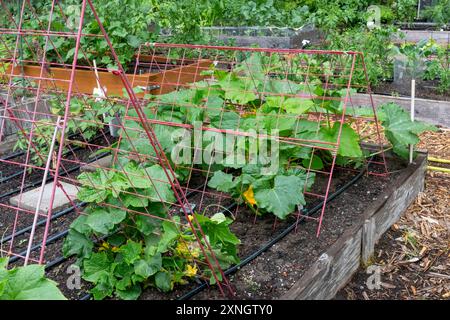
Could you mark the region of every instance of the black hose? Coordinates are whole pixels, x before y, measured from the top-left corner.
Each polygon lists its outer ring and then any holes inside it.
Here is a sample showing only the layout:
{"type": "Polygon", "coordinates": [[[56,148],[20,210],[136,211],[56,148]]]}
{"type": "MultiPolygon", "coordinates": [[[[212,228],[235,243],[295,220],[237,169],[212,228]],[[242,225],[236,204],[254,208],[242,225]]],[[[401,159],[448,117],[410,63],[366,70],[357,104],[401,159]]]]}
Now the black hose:
{"type": "MultiPolygon", "coordinates": [[[[69,230],[66,230],[51,236],[47,239],[45,245],[51,244],[52,243],[64,237],[68,234],[69,230]]],[[[26,255],[27,251],[28,250],[25,250],[20,253],[19,252],[19,256],[15,256],[9,259],[8,263],[13,263],[18,260],[22,257],[26,255]]],[[[42,247],[42,243],[32,246],[30,252],[32,252],[42,247]]]]}
{"type": "Polygon", "coordinates": [[[4,184],[3,183],[8,181],[14,178],[23,174],[26,170],[26,168],[24,168],[23,171],[19,171],[9,176],[5,177],[1,179],[0,180],[0,184],[4,184]]]}
{"type": "MultiPolygon", "coordinates": [[[[21,190],[22,186],[19,186],[19,187],[10,191],[0,195],[0,200],[1,200],[6,197],[18,192],[21,190]]],[[[74,167],[66,170],[64,171],[66,172],[60,173],[60,176],[65,176],[63,175],[69,174],[78,170],[81,168],[81,164],[74,167]]],[[[43,180],[39,179],[41,180],[35,180],[37,181],[25,185],[23,188],[26,189],[31,187],[35,187],[41,184],[43,180]]],[[[95,158],[88,162],[89,163],[93,162],[97,160],[106,156],[108,155],[106,153],[95,158]]],[[[55,178],[51,176],[46,179],[46,182],[48,182],[54,179],[55,178]]]]}
{"type": "Polygon", "coordinates": [[[25,152],[23,151],[18,151],[20,152],[16,152],[7,156],[0,158],[0,160],[2,160],[6,161],[11,159],[25,154],[25,152]]]}
{"type": "MultiPolygon", "coordinates": [[[[24,173],[19,171],[7,177],[0,179],[0,184],[1,184],[10,180],[24,173]]],[[[8,160],[18,156],[24,155],[25,153],[25,151],[20,151],[22,152],[17,152],[7,156],[3,158],[0,159],[2,160],[8,160]]],[[[66,155],[70,153],[71,152],[75,152],[84,148],[81,146],[76,146],[72,148],[64,153],[66,155]]],[[[90,141],[94,141],[102,137],[102,135],[99,135],[95,137],[90,141]]],[[[24,168],[24,172],[26,169],[27,168],[24,168]]]]}
{"type": "MultiPolygon", "coordinates": [[[[75,209],[86,205],[86,202],[82,202],[73,206],[58,212],[53,215],[52,216],[50,221],[52,221],[75,210],[75,209]]],[[[20,236],[21,235],[27,232],[31,231],[32,227],[31,225],[29,226],[24,228],[16,232],[12,235],[12,234],[2,239],[1,238],[0,245],[9,241],[14,237],[20,236]]],[[[38,222],[37,222],[36,226],[40,226],[46,223],[48,219],[43,219],[38,222]]]]}
{"type": "MultiPolygon", "coordinates": [[[[269,249],[281,240],[296,228],[297,224],[305,219],[305,216],[311,216],[322,208],[324,201],[320,201],[318,204],[311,209],[303,209],[303,215],[300,219],[289,226],[274,238],[268,242],[256,251],[251,254],[245,258],[238,264],[231,267],[224,272],[225,276],[227,276],[235,272],[249,263],[261,255],[261,254],[269,249]]],[[[342,187],[336,191],[327,198],[327,203],[331,201],[337,197],[354,184],[363,176],[366,171],[366,168],[359,172],[356,176],[342,187]]],[[[204,280],[204,282],[192,290],[177,299],[178,300],[186,300],[191,298],[202,291],[209,286],[208,282],[204,280]]]]}

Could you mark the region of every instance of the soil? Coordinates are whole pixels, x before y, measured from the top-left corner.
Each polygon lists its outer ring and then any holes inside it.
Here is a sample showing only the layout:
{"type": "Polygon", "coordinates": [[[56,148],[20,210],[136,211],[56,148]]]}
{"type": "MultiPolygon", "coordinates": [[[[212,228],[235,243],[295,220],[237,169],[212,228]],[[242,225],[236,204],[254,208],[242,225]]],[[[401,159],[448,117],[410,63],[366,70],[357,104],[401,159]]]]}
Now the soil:
{"type": "MultiPolygon", "coordinates": [[[[437,88],[438,86],[438,80],[416,80],[416,97],[418,98],[447,101],[450,101],[450,93],[440,93],[437,88]]],[[[397,96],[411,97],[411,84],[409,81],[405,81],[398,83],[391,81],[385,81],[387,82],[382,82],[377,86],[373,88],[373,92],[379,94],[397,96]]]]}
{"type": "MultiPolygon", "coordinates": [[[[14,225],[16,231],[31,225],[33,220],[33,215],[22,211],[18,211],[10,206],[9,199],[17,195],[20,191],[22,183],[23,176],[22,174],[1,184],[0,185],[0,194],[4,194],[14,190],[14,193],[8,196],[0,198],[1,207],[0,208],[0,234],[2,238],[13,233],[14,225]]],[[[65,170],[61,168],[61,181],[65,181],[69,182],[74,179],[79,175],[79,169],[67,174],[65,171],[77,167],[77,163],[85,163],[91,161],[92,148],[78,148],[66,156],[61,163],[65,170]]],[[[77,214],[76,210],[52,221],[49,227],[49,237],[66,230],[77,214]]],[[[2,250],[10,250],[15,253],[19,253],[26,249],[29,233],[14,237],[12,245],[10,241],[2,243],[2,250]]],[[[38,187],[43,177],[43,169],[36,169],[26,174],[24,192],[32,189],[38,187]],[[33,187],[29,185],[35,182],[39,184],[33,187]]],[[[23,169],[22,166],[0,162],[0,172],[7,172],[4,177],[23,169]]],[[[35,244],[42,240],[44,227],[38,227],[35,237],[35,244]]],[[[106,145],[104,137],[98,137],[91,141],[94,144],[99,146],[106,145]]],[[[19,156],[10,160],[18,163],[25,162],[25,156],[19,156]]],[[[32,260],[38,258],[39,250],[35,250],[31,256],[32,260]]],[[[68,205],[60,209],[61,211],[71,206],[68,205]]],[[[111,142],[111,137],[107,134],[106,138],[111,142]]],[[[19,259],[18,263],[22,262],[19,259]]]]}
{"type": "MultiPolygon", "coordinates": [[[[416,96],[417,98],[437,100],[450,101],[450,94],[442,94],[437,90],[438,84],[438,80],[416,80],[416,96]]],[[[386,81],[381,83],[373,89],[374,93],[394,96],[398,96],[411,97],[411,82],[407,81],[400,83],[396,83],[392,81],[386,81]]]]}
{"type": "MultiPolygon", "coordinates": [[[[366,175],[343,194],[327,205],[320,236],[316,238],[317,221],[308,219],[306,223],[299,224],[298,232],[290,234],[252,262],[244,267],[236,274],[229,277],[235,295],[229,299],[273,299],[279,297],[289,289],[329,246],[333,244],[346,229],[352,226],[368,205],[382,194],[387,185],[397,177],[405,166],[402,162],[390,161],[389,170],[393,172],[390,176],[382,178],[371,175],[366,175]]],[[[256,217],[254,213],[245,207],[232,206],[233,202],[228,196],[203,186],[189,197],[189,201],[195,204],[198,211],[205,210],[205,214],[221,211],[227,213],[230,208],[235,220],[230,229],[240,238],[242,243],[239,248],[239,255],[241,259],[252,253],[294,222],[295,217],[284,221],[277,221],[271,216],[256,217]]],[[[81,289],[69,290],[66,284],[71,274],[68,269],[76,260],[72,258],[58,263],[47,271],[48,277],[59,283],[60,288],[69,299],[79,299],[86,295],[91,284],[82,281],[81,289]]],[[[142,300],[162,299],[176,299],[194,288],[198,284],[192,283],[185,286],[177,286],[173,292],[166,294],[148,287],[141,296],[142,300]]],[[[74,211],[51,222],[49,233],[50,237],[66,230],[77,215],[74,211]]],[[[352,171],[336,169],[330,192],[333,192],[350,180],[356,173],[352,171]]],[[[61,259],[62,238],[46,246],[46,263],[52,263],[61,259]]],[[[217,287],[212,287],[197,295],[194,299],[224,299],[217,287]]],[[[15,252],[22,250],[27,244],[24,235],[20,244],[20,236],[15,242],[15,252]]],[[[189,187],[195,189],[194,185],[201,186],[202,177],[193,176],[189,187]]],[[[321,190],[328,180],[318,177],[314,187],[321,190]]],[[[308,207],[316,204],[319,200],[308,197],[308,207]]],[[[38,228],[36,239],[42,238],[42,228],[38,228]]],[[[20,221],[20,226],[27,226],[31,221],[20,221]]]]}

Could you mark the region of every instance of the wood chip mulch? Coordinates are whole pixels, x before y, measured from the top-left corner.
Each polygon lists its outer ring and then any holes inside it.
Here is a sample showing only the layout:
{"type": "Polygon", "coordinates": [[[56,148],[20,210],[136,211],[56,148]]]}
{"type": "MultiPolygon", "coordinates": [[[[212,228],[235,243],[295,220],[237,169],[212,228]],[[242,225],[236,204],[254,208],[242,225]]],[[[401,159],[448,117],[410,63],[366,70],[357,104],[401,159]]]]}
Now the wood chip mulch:
{"type": "MultiPolygon", "coordinates": [[[[403,216],[380,240],[375,249],[375,253],[369,269],[361,268],[347,285],[337,294],[336,299],[346,299],[350,300],[395,299],[450,299],[450,174],[433,171],[428,171],[425,180],[425,188],[403,216]]],[[[450,160],[450,130],[440,130],[442,131],[422,134],[419,148],[428,150],[430,156],[438,158],[450,160]]],[[[430,163],[430,165],[450,168],[450,166],[439,163],[430,163]]]]}

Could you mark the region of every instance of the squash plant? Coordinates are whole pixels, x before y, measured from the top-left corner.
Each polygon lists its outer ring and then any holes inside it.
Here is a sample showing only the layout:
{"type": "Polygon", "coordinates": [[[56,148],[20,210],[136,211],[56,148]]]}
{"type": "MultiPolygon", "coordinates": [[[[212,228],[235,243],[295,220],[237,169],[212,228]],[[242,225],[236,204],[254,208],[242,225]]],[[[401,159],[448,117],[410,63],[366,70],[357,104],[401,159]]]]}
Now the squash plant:
{"type": "Polygon", "coordinates": [[[58,288],[55,282],[45,278],[45,266],[34,264],[22,267],[17,267],[7,270],[8,258],[0,258],[0,300],[67,300],[58,288]]]}
{"type": "MultiPolygon", "coordinates": [[[[212,270],[207,267],[202,268],[206,258],[196,239],[195,234],[199,234],[199,230],[190,228],[189,224],[177,215],[170,221],[166,208],[167,204],[175,202],[175,198],[165,173],[159,165],[140,164],[122,159],[114,169],[108,172],[98,170],[92,173],[83,173],[78,178],[82,186],[77,197],[88,204],[83,214],[72,223],[62,251],[66,257],[76,255],[83,272],[83,279],[94,284],[91,292],[96,300],[116,296],[122,299],[137,299],[145,287],[152,286],[164,292],[171,291],[176,284],[183,285],[195,278],[208,279],[211,283],[215,283],[214,271],[220,280],[219,270],[212,270]],[[96,244],[93,239],[103,239],[96,244]]],[[[196,218],[207,238],[222,269],[239,262],[236,246],[241,242],[229,229],[229,224],[233,221],[220,213],[208,217],[195,213],[196,218]]]]}
{"type": "MultiPolygon", "coordinates": [[[[236,131],[247,133],[261,130],[279,138],[280,144],[277,150],[278,168],[268,174],[265,170],[271,159],[267,162],[248,163],[252,155],[248,139],[235,144],[231,151],[226,149],[223,144],[216,141],[226,141],[225,134],[216,133],[213,140],[203,139],[202,151],[208,149],[224,156],[215,159],[215,163],[203,163],[198,165],[211,168],[211,177],[208,186],[223,192],[229,193],[240,202],[244,202],[252,209],[259,208],[258,213],[271,213],[282,219],[306,204],[302,192],[312,187],[315,175],[311,172],[306,180],[306,168],[320,170],[331,164],[332,156],[330,151],[322,150],[313,151],[313,146],[325,146],[325,142],[336,143],[340,125],[331,119],[341,116],[343,111],[342,101],[347,90],[333,89],[333,82],[328,90],[324,90],[322,84],[327,76],[332,83],[336,71],[325,63],[320,67],[307,56],[289,60],[291,71],[283,70],[286,64],[279,55],[264,56],[259,53],[248,55],[231,71],[218,70],[214,67],[203,73],[210,76],[212,80],[193,83],[190,88],[155,97],[148,107],[147,112],[149,117],[179,123],[197,124],[223,130],[236,131]],[[321,75],[311,79],[308,86],[296,82],[303,80],[293,70],[298,69],[302,58],[308,59],[315,69],[321,68],[321,72],[313,72],[321,75]],[[311,141],[324,141],[315,143],[309,142],[303,145],[283,143],[283,138],[290,137],[311,141]],[[325,114],[324,120],[318,121],[307,120],[305,116],[309,112],[321,112],[325,114]],[[311,92],[311,98],[307,99],[294,96],[301,92],[311,92]],[[233,161],[236,154],[241,156],[241,161],[233,161]],[[283,73],[283,78],[276,76],[283,73]]],[[[381,109],[381,118],[388,139],[393,145],[394,152],[403,157],[409,144],[417,144],[419,133],[436,128],[420,122],[411,122],[405,111],[396,105],[388,105],[381,109]]],[[[360,147],[361,138],[352,127],[350,121],[342,125],[340,146],[337,151],[337,162],[341,165],[350,165],[361,166],[366,155],[360,147]]],[[[164,148],[173,149],[175,143],[169,139],[173,127],[155,125],[163,131],[161,142],[164,148]]],[[[187,145],[195,145],[188,137],[187,145]]],[[[187,159],[190,164],[193,159],[187,159]]]]}
{"type": "MultiPolygon", "coordinates": [[[[309,88],[295,82],[294,76],[287,80],[277,77],[277,68],[282,68],[281,57],[269,59],[257,53],[248,56],[230,72],[212,68],[206,72],[212,79],[193,83],[189,88],[158,96],[151,96],[145,112],[148,118],[184,124],[248,133],[261,130],[280,139],[280,145],[275,154],[278,165],[276,170],[270,170],[270,161],[259,160],[249,164],[252,153],[248,139],[235,143],[230,151],[217,141],[227,138],[220,130],[211,139],[205,138],[199,148],[216,154],[223,153],[224,157],[214,158],[215,162],[194,162],[195,154],[186,157],[183,163],[210,169],[208,186],[229,194],[256,212],[273,214],[281,219],[287,218],[291,213],[305,205],[304,190],[310,189],[314,181],[314,172],[306,173],[308,167],[319,170],[331,164],[332,154],[326,150],[313,152],[313,147],[336,142],[340,124],[331,119],[343,113],[341,99],[346,92],[338,89],[323,90],[323,78],[316,77],[309,88]],[[304,115],[312,111],[329,115],[320,121],[309,121],[304,115]],[[311,141],[304,145],[283,143],[283,139],[291,137],[311,141]],[[296,97],[295,94],[309,89],[314,94],[308,99],[296,97]],[[228,161],[233,153],[241,154],[241,161],[228,161]]],[[[94,298],[100,299],[114,295],[126,299],[137,299],[143,287],[152,286],[165,292],[196,277],[208,279],[214,283],[213,270],[198,268],[198,262],[206,260],[192,236],[199,230],[192,230],[182,218],[167,220],[167,206],[175,201],[170,185],[161,167],[142,161],[138,163],[126,156],[136,151],[143,155],[156,156],[146,137],[140,134],[143,129],[133,110],[124,121],[128,134],[123,134],[118,161],[112,170],[81,174],[78,179],[82,185],[77,197],[88,204],[84,214],[73,223],[63,248],[65,256],[76,255],[84,271],[83,278],[95,285],[92,291],[94,298]]],[[[221,213],[208,217],[195,213],[223,269],[238,262],[237,250],[239,239],[229,231],[230,220],[221,213]]],[[[393,145],[394,151],[403,156],[406,145],[418,143],[418,133],[435,128],[419,122],[411,123],[405,111],[395,105],[383,106],[380,116],[387,137],[393,145]]],[[[350,122],[342,126],[340,146],[337,151],[337,161],[341,164],[361,165],[366,155],[359,146],[361,138],[353,129],[350,122]]],[[[164,151],[170,157],[181,136],[189,147],[196,143],[186,130],[164,124],[152,124],[154,131],[164,151]]],[[[181,181],[187,176],[185,169],[175,168],[181,181]]],[[[371,110],[360,109],[360,114],[371,110]]],[[[330,76],[335,71],[329,68],[330,76]]]]}

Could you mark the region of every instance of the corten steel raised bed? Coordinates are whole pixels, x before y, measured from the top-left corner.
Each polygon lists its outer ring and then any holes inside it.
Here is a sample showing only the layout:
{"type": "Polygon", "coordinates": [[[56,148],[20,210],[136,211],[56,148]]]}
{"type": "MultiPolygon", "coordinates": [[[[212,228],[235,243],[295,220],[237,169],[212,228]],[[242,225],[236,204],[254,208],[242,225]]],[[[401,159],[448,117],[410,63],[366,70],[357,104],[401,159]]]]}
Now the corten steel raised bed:
{"type": "MultiPolygon", "coordinates": [[[[200,60],[195,62],[179,65],[174,65],[172,69],[162,72],[152,72],[134,75],[135,74],[127,74],[127,78],[134,87],[141,87],[146,93],[159,94],[167,93],[177,89],[177,85],[198,81],[202,79],[200,72],[210,65],[212,61],[206,60],[200,60]]],[[[43,89],[59,90],[64,92],[68,90],[70,81],[71,70],[67,68],[49,67],[41,79],[43,89]]],[[[81,94],[92,94],[97,85],[97,79],[94,71],[89,67],[80,67],[75,71],[74,92],[81,94]]],[[[115,72],[108,72],[103,70],[98,72],[100,85],[107,88],[107,96],[123,96],[123,89],[125,88],[120,78],[120,75],[115,72]]],[[[32,81],[40,80],[41,66],[37,65],[25,65],[23,66],[14,66],[13,71],[13,75],[24,75],[25,79],[32,81]]],[[[11,73],[11,66],[8,66],[4,72],[0,73],[1,78],[8,80],[11,73]]],[[[162,57],[153,62],[162,64],[169,63],[167,58],[162,57]]],[[[162,70],[168,70],[165,66],[162,70]]],[[[144,92],[138,95],[143,96],[144,92]]]]}

